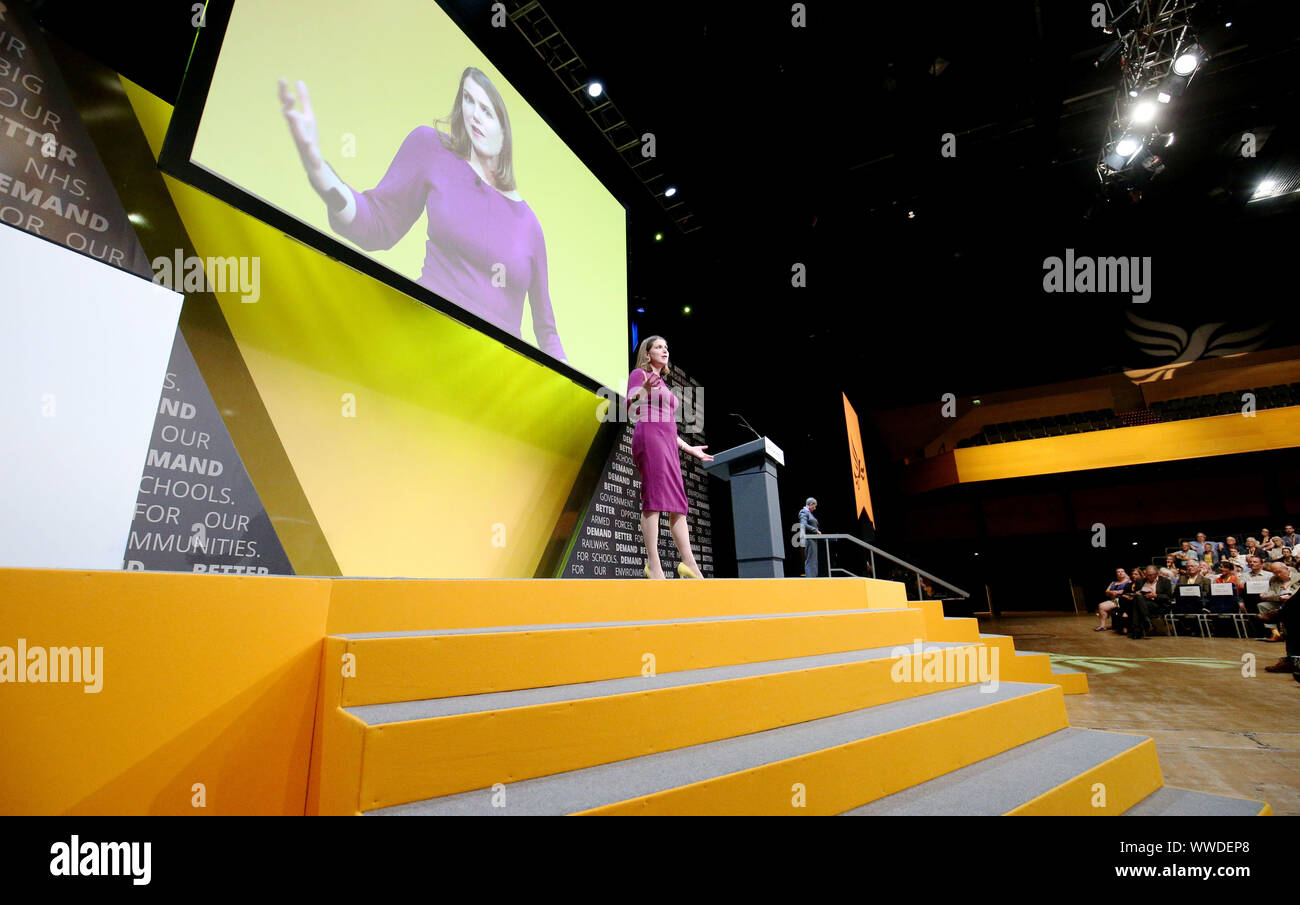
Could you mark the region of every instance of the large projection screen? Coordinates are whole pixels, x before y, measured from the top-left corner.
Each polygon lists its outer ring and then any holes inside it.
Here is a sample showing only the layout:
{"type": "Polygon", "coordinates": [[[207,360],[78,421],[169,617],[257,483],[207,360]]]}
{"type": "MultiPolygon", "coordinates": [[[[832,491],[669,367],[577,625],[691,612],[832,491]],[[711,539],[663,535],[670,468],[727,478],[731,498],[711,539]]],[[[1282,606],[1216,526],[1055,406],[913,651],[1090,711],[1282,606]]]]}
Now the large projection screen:
{"type": "Polygon", "coordinates": [[[164,168],[476,328],[559,369],[589,377],[590,385],[621,386],[627,372],[626,210],[433,0],[372,0],[360,6],[304,0],[238,0],[227,11],[210,4],[207,29],[217,26],[220,36],[201,35],[163,156],[164,168]]]}

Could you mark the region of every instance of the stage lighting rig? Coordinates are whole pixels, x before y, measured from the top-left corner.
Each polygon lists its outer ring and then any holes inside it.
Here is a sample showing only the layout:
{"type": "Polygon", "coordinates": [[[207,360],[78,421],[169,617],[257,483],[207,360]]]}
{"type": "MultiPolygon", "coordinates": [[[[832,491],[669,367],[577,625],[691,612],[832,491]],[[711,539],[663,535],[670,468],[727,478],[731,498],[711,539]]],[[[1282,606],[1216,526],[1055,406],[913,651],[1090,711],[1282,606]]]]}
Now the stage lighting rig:
{"type": "Polygon", "coordinates": [[[1163,164],[1151,149],[1168,147],[1171,134],[1161,127],[1163,119],[1208,58],[1195,33],[1189,17],[1198,0],[1136,0],[1112,16],[1112,5],[1107,2],[1107,32],[1117,34],[1117,40],[1097,61],[1098,66],[1118,53],[1121,75],[1096,169],[1103,186],[1114,181],[1125,185],[1136,176],[1146,179],[1163,169],[1163,164]]]}
{"type": "MultiPolygon", "coordinates": [[[[700,229],[701,225],[690,206],[683,200],[656,156],[643,153],[645,133],[628,122],[609,96],[608,86],[596,77],[569,42],[539,0],[507,0],[506,7],[509,20],[563,85],[566,90],[622,159],[632,173],[646,188],[665,213],[670,217],[682,234],[689,234],[700,229]]],[[[657,233],[656,242],[663,236],[657,233]]]]}

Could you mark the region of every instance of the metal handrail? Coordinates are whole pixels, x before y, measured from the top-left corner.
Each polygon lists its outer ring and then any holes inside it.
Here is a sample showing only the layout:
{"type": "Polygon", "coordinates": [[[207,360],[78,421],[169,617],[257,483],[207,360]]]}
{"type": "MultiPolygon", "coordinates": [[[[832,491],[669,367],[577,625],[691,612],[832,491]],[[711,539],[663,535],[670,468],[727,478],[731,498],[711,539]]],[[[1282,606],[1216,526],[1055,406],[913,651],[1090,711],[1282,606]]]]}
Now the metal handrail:
{"type": "MultiPolygon", "coordinates": [[[[837,533],[824,534],[820,533],[810,534],[806,532],[804,522],[798,522],[799,538],[805,546],[809,540],[825,540],[828,577],[836,571],[831,565],[830,540],[848,540],[869,551],[871,558],[872,575],[876,576],[875,557],[878,554],[893,562],[917,573],[918,597],[923,594],[920,579],[923,575],[933,582],[954,591],[962,597],[968,599],[971,594],[942,579],[868,543],[853,535],[837,533]]],[[[838,570],[851,577],[860,577],[842,568],[838,570]]]]}

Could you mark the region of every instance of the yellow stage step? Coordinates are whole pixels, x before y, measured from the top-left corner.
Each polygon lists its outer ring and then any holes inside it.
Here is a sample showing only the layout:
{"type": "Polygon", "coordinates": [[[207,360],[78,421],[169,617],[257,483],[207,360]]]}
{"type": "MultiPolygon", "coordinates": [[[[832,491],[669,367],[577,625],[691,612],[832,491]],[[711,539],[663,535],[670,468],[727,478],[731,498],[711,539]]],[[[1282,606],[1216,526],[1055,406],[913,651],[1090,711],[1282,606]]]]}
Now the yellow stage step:
{"type": "Polygon", "coordinates": [[[1133,746],[1008,812],[1014,816],[1120,815],[1158,789],[1163,781],[1154,741],[1143,737],[1133,746]]]}
{"type": "Polygon", "coordinates": [[[1012,636],[993,634],[979,634],[981,642],[999,647],[1003,658],[1005,679],[1010,681],[1054,683],[1061,686],[1066,694],[1088,694],[1087,674],[1052,666],[1049,655],[1030,651],[1016,651],[1012,636]]]}
{"type": "Polygon", "coordinates": [[[333,581],[326,633],[334,634],[562,623],[653,620],[877,608],[895,609],[908,607],[905,590],[900,583],[864,578],[829,578],[801,581],[789,579],[710,579],[705,581],[670,579],[671,585],[642,579],[581,580],[549,579],[486,580],[341,579],[333,581]]]}
{"type": "Polygon", "coordinates": [[[1127,734],[1066,728],[847,812],[851,816],[1053,815],[1070,814],[1111,815],[1123,813],[1161,787],[1161,776],[1152,740],[1127,734]]]}
{"type": "Polygon", "coordinates": [[[908,644],[925,636],[923,620],[914,609],[900,609],[747,617],[722,617],[668,622],[580,623],[565,625],[502,627],[487,630],[340,636],[346,641],[344,650],[355,657],[355,677],[344,678],[342,706],[348,706],[434,698],[575,683],[750,662],[908,644]]]}
{"type": "Polygon", "coordinates": [[[509,814],[836,814],[1059,730],[1064,725],[1063,696],[1055,686],[1008,684],[987,695],[977,686],[966,686],[779,728],[516,783],[501,783],[459,794],[380,810],[372,814],[492,814],[504,806],[509,814]]]}
{"type": "Polygon", "coordinates": [[[833,815],[967,765],[1066,726],[1062,693],[1055,687],[1004,685],[1005,698],[978,707],[978,688],[955,690],[968,698],[973,708],[752,768],[729,773],[681,787],[637,797],[580,812],[592,815],[665,815],[682,814],[753,815],[833,815]]]}

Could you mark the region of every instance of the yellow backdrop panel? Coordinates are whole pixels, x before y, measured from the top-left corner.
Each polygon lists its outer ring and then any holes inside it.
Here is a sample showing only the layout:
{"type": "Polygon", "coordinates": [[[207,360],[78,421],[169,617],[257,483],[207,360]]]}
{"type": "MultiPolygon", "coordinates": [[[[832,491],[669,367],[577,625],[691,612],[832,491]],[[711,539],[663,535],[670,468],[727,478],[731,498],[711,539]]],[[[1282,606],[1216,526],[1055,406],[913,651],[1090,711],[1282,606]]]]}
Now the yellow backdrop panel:
{"type": "MultiPolygon", "coordinates": [[[[244,304],[238,291],[214,293],[343,575],[430,577],[531,577],[598,426],[596,394],[434,310],[291,239],[275,229],[190,186],[166,176],[167,186],[199,257],[256,256],[260,263],[260,299],[244,304]]],[[[156,157],[166,130],[172,107],[127,80],[122,80],[156,157]]],[[[251,473],[256,460],[244,453],[251,473]]]]}

